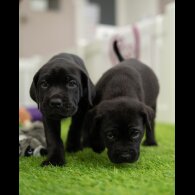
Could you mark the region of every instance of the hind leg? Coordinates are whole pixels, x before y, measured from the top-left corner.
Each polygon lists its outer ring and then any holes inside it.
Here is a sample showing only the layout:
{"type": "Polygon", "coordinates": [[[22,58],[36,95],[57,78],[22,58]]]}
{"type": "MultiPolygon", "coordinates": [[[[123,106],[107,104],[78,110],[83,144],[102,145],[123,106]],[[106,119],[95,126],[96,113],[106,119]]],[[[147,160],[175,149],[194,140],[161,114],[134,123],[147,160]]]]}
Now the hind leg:
{"type": "MultiPolygon", "coordinates": [[[[157,143],[155,139],[155,115],[151,122],[151,130],[147,128],[146,129],[146,138],[143,143],[143,145],[148,146],[157,146],[157,143]]],[[[155,113],[156,116],[156,106],[155,106],[153,107],[152,107],[155,113]]]]}

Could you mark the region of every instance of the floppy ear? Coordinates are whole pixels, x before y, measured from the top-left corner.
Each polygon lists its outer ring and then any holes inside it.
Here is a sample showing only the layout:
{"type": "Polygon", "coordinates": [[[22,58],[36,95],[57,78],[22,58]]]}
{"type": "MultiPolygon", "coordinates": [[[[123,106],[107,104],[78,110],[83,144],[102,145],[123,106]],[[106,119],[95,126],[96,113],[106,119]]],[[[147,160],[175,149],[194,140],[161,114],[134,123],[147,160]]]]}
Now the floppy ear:
{"type": "Polygon", "coordinates": [[[150,107],[146,105],[143,104],[142,106],[142,110],[141,113],[142,113],[144,118],[144,122],[146,126],[147,129],[151,131],[151,125],[153,118],[154,120],[155,115],[154,110],[150,107]]]}
{"type": "Polygon", "coordinates": [[[83,96],[87,96],[86,97],[88,101],[91,106],[93,105],[93,99],[95,96],[95,87],[89,77],[86,73],[82,72],[82,78],[83,92],[83,96]]]}
{"type": "Polygon", "coordinates": [[[85,67],[85,65],[82,59],[79,57],[72,54],[70,54],[72,57],[75,63],[81,65],[77,68],[81,71],[81,76],[83,89],[81,91],[81,96],[83,96],[87,97],[87,99],[90,105],[92,106],[93,104],[93,99],[95,96],[95,89],[94,85],[89,77],[88,73],[85,67]]]}
{"type": "Polygon", "coordinates": [[[39,75],[39,71],[34,75],[33,79],[30,89],[30,95],[33,100],[38,103],[39,106],[38,98],[37,85],[39,75]]]}

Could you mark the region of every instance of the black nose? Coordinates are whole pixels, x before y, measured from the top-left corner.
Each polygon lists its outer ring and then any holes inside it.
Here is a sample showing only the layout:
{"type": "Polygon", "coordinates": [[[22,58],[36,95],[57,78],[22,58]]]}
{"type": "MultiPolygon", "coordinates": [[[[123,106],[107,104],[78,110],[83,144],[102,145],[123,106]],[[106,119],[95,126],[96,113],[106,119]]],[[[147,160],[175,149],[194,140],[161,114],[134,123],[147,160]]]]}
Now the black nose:
{"type": "Polygon", "coordinates": [[[54,99],[51,99],[49,103],[50,107],[55,108],[61,108],[63,105],[63,103],[61,99],[57,98],[52,98],[54,99]]]}

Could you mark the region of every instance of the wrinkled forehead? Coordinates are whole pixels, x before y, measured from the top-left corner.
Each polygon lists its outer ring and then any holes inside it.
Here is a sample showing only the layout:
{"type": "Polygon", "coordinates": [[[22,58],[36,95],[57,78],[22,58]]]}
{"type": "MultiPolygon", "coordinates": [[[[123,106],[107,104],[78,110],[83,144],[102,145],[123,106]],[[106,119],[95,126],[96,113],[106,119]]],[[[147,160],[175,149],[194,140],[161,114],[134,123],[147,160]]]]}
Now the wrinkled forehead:
{"type": "Polygon", "coordinates": [[[81,72],[74,64],[66,63],[62,63],[52,62],[47,64],[41,69],[39,78],[41,79],[44,78],[63,79],[67,76],[70,76],[78,80],[82,79],[81,78],[81,72]]]}
{"type": "Polygon", "coordinates": [[[142,126],[143,124],[143,118],[137,107],[126,105],[114,106],[113,104],[112,107],[109,108],[104,115],[104,123],[109,126],[118,126],[122,127],[135,126],[142,126]]]}
{"type": "Polygon", "coordinates": [[[110,126],[112,125],[117,126],[123,127],[134,126],[142,126],[143,122],[143,119],[141,115],[137,112],[125,112],[125,110],[124,109],[122,113],[119,109],[118,113],[117,111],[113,112],[109,112],[105,115],[104,120],[105,120],[107,125],[110,126]]]}

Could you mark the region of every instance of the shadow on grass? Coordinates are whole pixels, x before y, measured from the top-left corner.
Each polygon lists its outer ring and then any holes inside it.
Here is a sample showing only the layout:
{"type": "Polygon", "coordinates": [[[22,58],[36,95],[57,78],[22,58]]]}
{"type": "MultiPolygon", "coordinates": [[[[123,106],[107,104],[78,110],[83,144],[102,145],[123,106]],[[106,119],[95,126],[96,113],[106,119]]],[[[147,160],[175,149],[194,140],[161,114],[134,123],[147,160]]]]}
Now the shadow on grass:
{"type": "Polygon", "coordinates": [[[111,169],[115,168],[120,169],[133,168],[137,168],[139,165],[139,159],[137,162],[133,163],[122,163],[118,164],[112,163],[109,159],[107,155],[107,151],[106,150],[100,154],[93,152],[91,149],[87,148],[82,151],[80,151],[76,153],[67,153],[67,160],[70,165],[76,161],[78,164],[91,168],[99,168],[111,169]]]}

